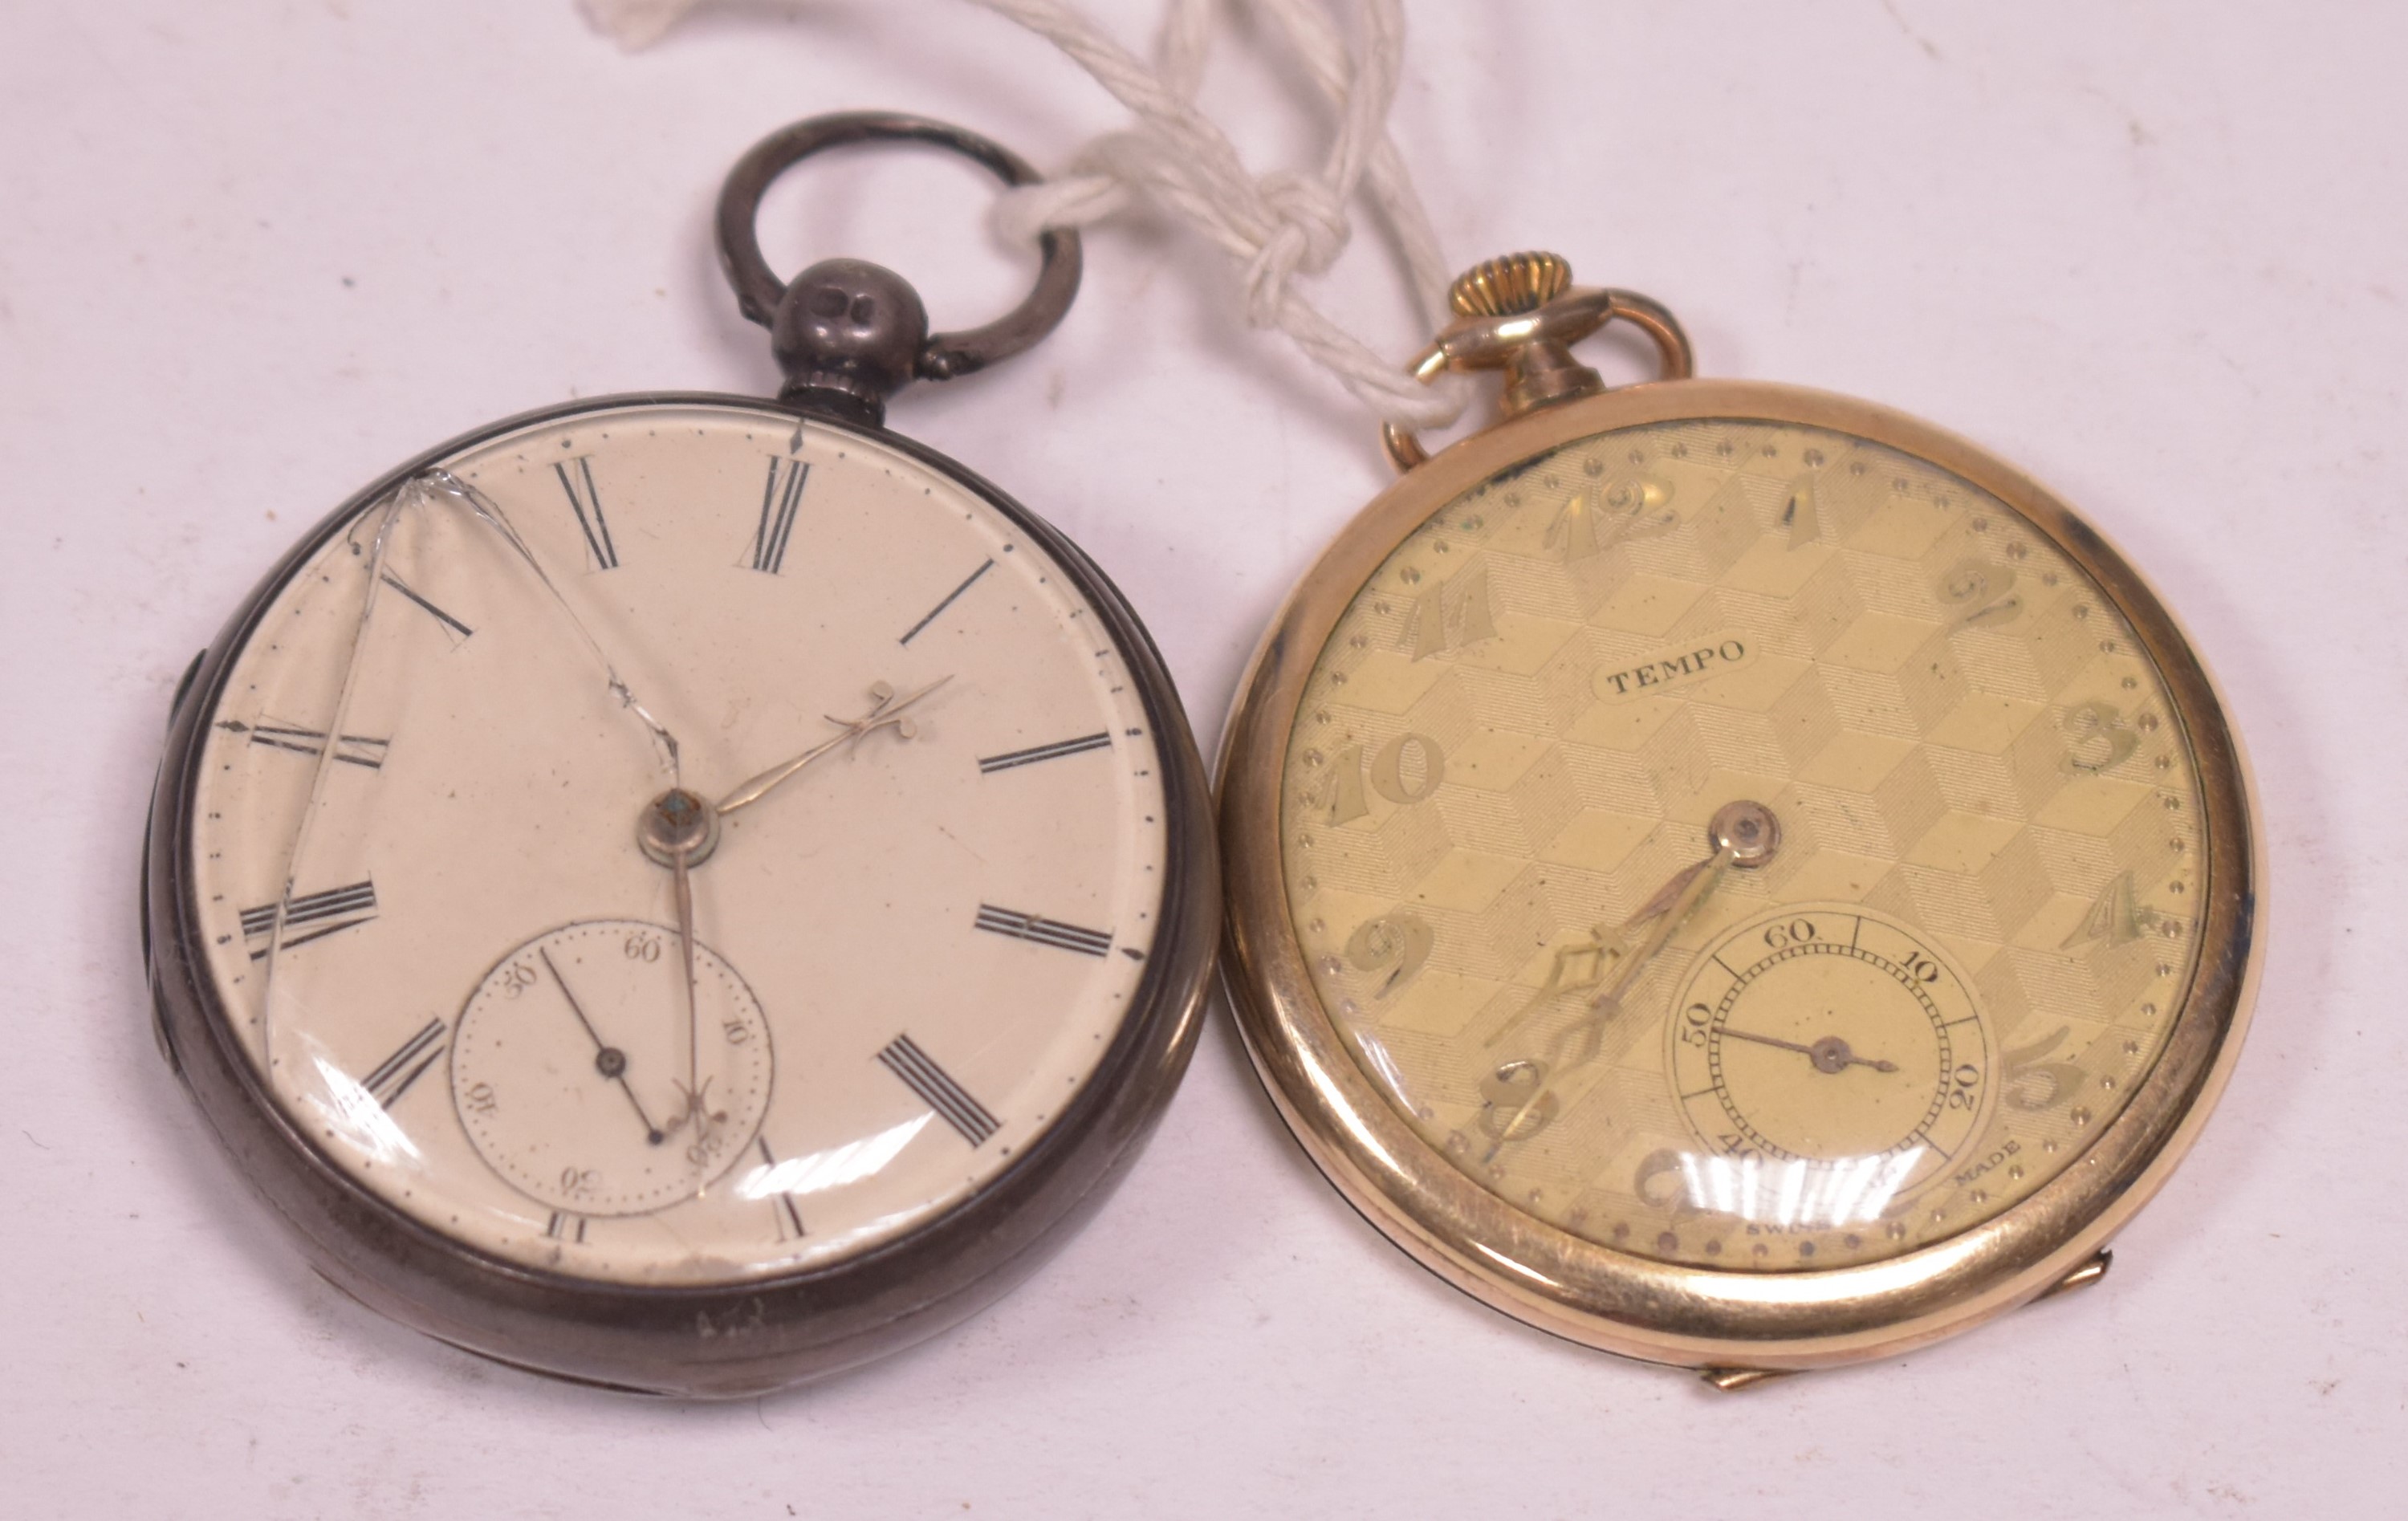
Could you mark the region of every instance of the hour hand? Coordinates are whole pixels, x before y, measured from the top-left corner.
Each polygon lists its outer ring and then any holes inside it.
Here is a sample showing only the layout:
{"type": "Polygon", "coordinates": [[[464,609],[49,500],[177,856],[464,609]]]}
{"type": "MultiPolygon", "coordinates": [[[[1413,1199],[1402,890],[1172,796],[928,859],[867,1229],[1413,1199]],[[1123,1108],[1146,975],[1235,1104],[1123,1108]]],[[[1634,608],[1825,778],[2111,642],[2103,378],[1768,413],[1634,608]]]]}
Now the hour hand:
{"type": "Polygon", "coordinates": [[[790,760],[758,775],[735,789],[715,805],[715,811],[723,815],[759,800],[784,781],[846,743],[856,742],[882,728],[892,728],[904,739],[914,738],[917,732],[907,711],[951,681],[950,674],[899,698],[891,685],[882,682],[870,688],[871,709],[860,718],[848,720],[826,715],[827,722],[838,725],[840,732],[790,760]]]}
{"type": "Polygon", "coordinates": [[[1525,1004],[1485,1039],[1484,1045],[1498,1044],[1560,993],[1576,990],[1603,989],[1593,1001],[1594,1008],[1618,1008],[1620,997],[1664,940],[1668,940],[1713,885],[1726,858],[1718,854],[1675,872],[1660,890],[1610,935],[1600,927],[1590,940],[1558,949],[1546,982],[1525,1004]]]}

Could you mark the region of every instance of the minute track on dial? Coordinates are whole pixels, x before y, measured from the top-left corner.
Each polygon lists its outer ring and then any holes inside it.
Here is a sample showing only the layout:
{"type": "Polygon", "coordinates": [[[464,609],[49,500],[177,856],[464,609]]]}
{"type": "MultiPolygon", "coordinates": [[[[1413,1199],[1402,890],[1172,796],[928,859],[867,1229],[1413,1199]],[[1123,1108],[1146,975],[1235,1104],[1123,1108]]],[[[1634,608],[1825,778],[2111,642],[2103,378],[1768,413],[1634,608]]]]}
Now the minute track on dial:
{"type": "Polygon", "coordinates": [[[1166,670],[1111,585],[1059,533],[961,466],[873,423],[892,382],[999,360],[1050,327],[1076,287],[1076,234],[1047,233],[1039,294],[1008,323],[930,336],[901,278],[852,260],[774,276],[746,241],[760,188],[796,155],[864,134],[931,139],[1010,169],[994,145],[924,122],[856,117],[779,134],[731,176],[721,230],[750,315],[779,323],[774,352],[798,366],[790,400],[657,394],[579,402],[493,425],[405,466],[333,514],[265,578],[178,694],[145,903],[164,1049],[320,1272],[404,1321],[517,1366],[660,1393],[746,1394],[846,1367],[941,1330],[1010,1287],[1125,1166],[1191,1050],[1218,923],[1202,772],[1166,670]],[[901,670],[867,710],[839,701],[821,739],[798,686],[855,690],[901,670]],[[970,923],[980,899],[1037,905],[1009,950],[970,923]],[[945,745],[872,742],[942,722],[945,745]],[[446,1078],[456,1125],[425,1108],[446,1078]]]}
{"type": "MultiPolygon", "coordinates": [[[[914,577],[932,555],[891,539],[894,524],[915,521],[883,509],[883,527],[842,515],[840,506],[864,480],[895,480],[863,445],[824,434],[825,454],[810,454],[811,509],[792,524],[791,550],[778,577],[756,574],[706,534],[660,540],[653,530],[661,500],[609,482],[667,476],[673,449],[749,471],[754,509],[761,491],[757,426],[732,428],[705,408],[695,425],[658,434],[605,423],[566,427],[595,470],[622,561],[609,579],[552,575],[579,618],[565,618],[530,567],[575,566],[580,539],[571,514],[546,520],[538,508],[560,489],[547,448],[558,449],[557,433],[411,473],[427,495],[394,515],[382,602],[362,657],[359,716],[343,733],[394,739],[378,768],[335,760],[321,831],[304,856],[301,888],[283,915],[288,1009],[322,1008],[311,985],[394,954],[378,947],[423,948],[430,913],[446,916],[455,901],[467,916],[441,932],[443,945],[489,948],[534,912],[558,923],[583,922],[595,908],[643,912],[659,939],[655,994],[618,1014],[605,1015],[612,976],[571,965],[555,943],[544,947],[602,1040],[598,1046],[559,996],[511,1006],[559,1022],[550,1034],[530,1025],[528,1038],[564,1042],[552,1055],[586,1096],[573,1100],[571,1087],[515,1088],[496,1068],[489,989],[460,1040],[440,1036],[442,1060],[408,1062],[386,1073],[379,1063],[427,1020],[424,1005],[455,1006],[492,962],[455,971],[452,990],[412,997],[417,1007],[393,1013],[384,1050],[351,1069],[380,1077],[370,1096],[414,1105],[452,1063],[468,1072],[452,1097],[464,1116],[457,1158],[521,1197],[594,1223],[583,1241],[498,1223],[511,1206],[494,1203],[497,1232],[483,1248],[550,1263],[552,1250],[581,1251],[586,1272],[631,1271],[656,1249],[629,1222],[670,1210],[714,1212],[760,1160],[745,1130],[747,1098],[712,1071],[710,1043],[725,1038],[712,1012],[712,975],[700,950],[739,947],[748,979],[758,966],[773,969],[761,997],[776,1043],[810,1053],[817,1040],[811,994],[761,951],[762,917],[778,904],[760,884],[764,863],[793,890],[794,871],[814,858],[874,861],[901,848],[896,869],[918,883],[957,878],[981,856],[1031,863],[986,893],[989,902],[1042,904],[1042,911],[1008,910],[1010,938],[1035,946],[1034,960],[1014,973],[1006,1006],[1056,1007],[1066,997],[1106,1018],[1146,980],[1156,902],[1146,897],[1163,864],[1147,844],[1131,859],[1110,843],[1125,828],[1150,837],[1162,811],[1155,714],[1128,693],[1122,642],[1095,622],[1096,610],[1056,589],[1074,585],[1017,524],[999,532],[959,508],[921,509],[922,535],[960,536],[975,549],[971,564],[994,563],[981,581],[1011,588],[1009,596],[980,600],[970,617],[982,635],[935,670],[887,667],[912,679],[883,683],[853,704],[823,703],[829,725],[805,768],[841,787],[814,784],[787,807],[771,796],[803,784],[794,763],[794,729],[822,720],[811,708],[787,717],[744,702],[745,685],[725,683],[731,650],[772,663],[787,638],[705,640],[718,667],[686,663],[684,629],[713,626],[692,610],[670,616],[665,606],[767,610],[809,633],[846,594],[893,606],[892,593],[859,571],[862,550],[875,546],[898,581],[914,577]],[[686,856],[692,941],[697,948],[695,991],[683,986],[683,926],[671,856],[652,853],[630,825],[658,801],[665,746],[636,747],[625,740],[652,731],[619,689],[631,682],[654,718],[677,734],[687,776],[721,787],[784,750],[783,780],[731,789],[726,826],[686,856]],[[601,1150],[537,1167],[509,1108],[577,1101],[589,1108],[601,1150]],[[548,789],[526,794],[473,833],[455,833],[447,822],[474,816],[479,796],[507,796],[529,772],[550,775],[548,789]],[[555,863],[572,894],[523,879],[510,839],[523,827],[545,842],[526,862],[555,863]],[[493,887],[431,889],[420,862],[469,863],[493,887]],[[443,608],[476,609],[469,639],[394,589],[396,579],[443,608]],[[830,531],[860,535],[857,547],[844,549],[853,588],[826,581],[830,531]],[[939,718],[960,725],[943,748],[896,742],[906,728],[931,729],[939,718]],[[385,723],[395,692],[419,691],[408,723],[385,723]],[[1027,740],[971,744],[972,732],[1010,734],[1025,725],[1039,725],[1027,740]],[[999,811],[979,789],[1010,784],[1016,804],[999,811]],[[673,1153],[678,1165],[647,1180],[645,1160],[673,1153]],[[1038,752],[996,771],[981,771],[979,760],[1038,752]],[[554,769],[553,753],[575,736],[575,765],[554,769]],[[1010,691],[1009,714],[989,708],[982,693],[1010,691]],[[684,1159],[689,1147],[709,1143],[708,1166],[684,1159]],[[319,966],[319,959],[356,940],[362,949],[319,966]],[[671,682],[657,671],[665,665],[697,672],[671,682]],[[623,454],[621,438],[641,440],[645,454],[623,454]],[[739,1148],[750,1160],[721,1169],[721,1161],[739,1148]],[[801,552],[806,533],[822,535],[810,559],[801,552]],[[735,839],[744,865],[719,858],[735,839]],[[733,710],[741,721],[724,735],[718,722],[733,710]],[[596,658],[585,637],[609,647],[609,660],[596,658]],[[487,900],[509,883],[505,899],[487,900]]],[[[982,1179],[1062,1112],[1062,1095],[1083,1091],[1072,1075],[1098,1043],[1015,1052],[1001,1070],[932,1022],[915,1017],[910,1034],[924,1053],[934,1053],[952,1086],[977,1107],[953,1106],[966,1139],[989,1133],[973,1169],[944,1169],[950,1179],[982,1179]],[[1031,1101],[1015,1062],[1072,1062],[1031,1101]]],[[[818,1134],[808,1116],[841,1109],[792,1071],[774,1084],[772,1108],[793,1093],[794,1112],[779,1111],[782,1178],[849,1177],[844,1138],[818,1134]]],[[[243,775],[291,793],[318,758],[252,742],[248,718],[241,731],[211,726],[210,736],[243,775]]],[[[339,603],[360,575],[370,533],[364,527],[331,543],[333,579],[295,582],[309,597],[278,617],[340,621],[339,603]]],[[[812,1195],[788,1197],[811,1231],[784,1233],[788,1253],[841,1254],[859,1235],[845,1208],[812,1195]]],[[[818,913],[853,926],[830,940],[809,942],[869,954],[896,932],[875,924],[885,904],[913,900],[890,889],[868,902],[845,893],[818,913]]],[[[405,1111],[406,1136],[437,1166],[448,1141],[417,1110],[405,1111]]],[[[975,933],[973,901],[913,935],[962,937],[975,933]]],[[[250,711],[323,713],[324,704],[266,696],[245,699],[250,711]]],[[[398,993],[430,973],[406,961],[385,964],[378,978],[398,993]]],[[[250,929],[249,950],[263,951],[275,913],[263,911],[219,933],[250,929]]],[[[939,1142],[925,1136],[882,1166],[904,1176],[939,1142]]],[[[923,999],[933,1005],[997,1010],[993,995],[923,999]]],[[[911,1095],[882,1081],[853,1085],[863,1094],[911,1095]]],[[[220,900],[264,908],[268,895],[254,890],[220,900]]],[[[874,674],[884,662],[867,639],[858,656],[874,674]]],[[[530,949],[526,965],[548,985],[554,975],[530,949]]],[[[864,1036],[866,1055],[894,1037],[892,1029],[864,1036]]],[[[768,1255],[781,1245],[775,1235],[743,1250],[768,1255]]],[[[692,500],[724,503],[725,495],[696,486],[692,500]]],[[[326,723],[279,722],[270,726],[322,731],[326,723]]],[[[700,815],[719,826],[720,810],[707,805],[700,815]]],[[[874,1184],[867,1178],[842,1186],[857,1193],[874,1184]]],[[[294,1026],[294,1041],[313,1038],[308,1026],[294,1026]]],[[[949,1138],[961,1127],[949,1120],[936,1133],[949,1138]]],[[[913,487],[904,500],[935,503],[913,487]]],[[[410,1198],[437,1198],[419,1184],[410,1198]]],[[[879,1217],[910,1219],[889,1207],[879,1217]]]]}
{"type": "Polygon", "coordinates": [[[1410,434],[1387,430],[1400,481],[1364,509],[1297,585],[1259,646],[1226,740],[1221,801],[1232,881],[1231,988],[1249,1055],[1308,1152],[1349,1199],[1407,1253],[1497,1309],[1559,1335],[1742,1386],[1776,1372],[1883,1357],[1988,1321],[2041,1290],[2098,1280],[2097,1248],[2165,1177],[2238,1053],[2262,914],[2247,784],[2216,697],[2182,634],[2134,571],[2061,501],[1977,447],[1879,406],[1790,387],[1693,379],[1685,336],[1665,309],[1630,292],[1578,287],[1553,254],[1494,259],[1456,283],[1456,316],[1411,368],[1503,372],[1500,420],[1428,458],[1410,434]],[[1657,917],[1707,877],[1691,831],[1732,796],[1770,804],[1790,839],[1762,872],[1723,871],[1679,935],[1655,944],[1657,917]],[[1570,350],[1602,324],[1628,321],[1663,358],[1657,381],[1611,391],[1570,350]]]}

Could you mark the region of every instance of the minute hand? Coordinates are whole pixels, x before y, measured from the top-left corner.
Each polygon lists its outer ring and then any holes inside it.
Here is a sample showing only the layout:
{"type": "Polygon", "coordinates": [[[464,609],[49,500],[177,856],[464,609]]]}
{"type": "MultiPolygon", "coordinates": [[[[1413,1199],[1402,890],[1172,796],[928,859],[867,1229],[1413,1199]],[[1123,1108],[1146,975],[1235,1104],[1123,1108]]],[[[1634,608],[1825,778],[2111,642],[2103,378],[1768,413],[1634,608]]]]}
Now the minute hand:
{"type": "Polygon", "coordinates": [[[899,699],[882,685],[872,690],[877,704],[862,718],[847,721],[828,716],[826,721],[839,725],[839,733],[786,762],[749,780],[715,804],[715,812],[724,815],[758,800],[783,782],[846,743],[858,740],[880,728],[894,726],[909,735],[904,712],[951,681],[949,674],[899,699]]]}
{"type": "Polygon", "coordinates": [[[1625,997],[1719,883],[1734,863],[1733,854],[1725,848],[1674,880],[1678,889],[1641,945],[1622,961],[1607,986],[1591,1001],[1587,1012],[1559,1032],[1550,1050],[1557,1065],[1582,1066],[1598,1055],[1605,1027],[1621,1010],[1625,997]],[[1577,1045],[1582,1053],[1568,1063],[1566,1058],[1577,1045]]]}

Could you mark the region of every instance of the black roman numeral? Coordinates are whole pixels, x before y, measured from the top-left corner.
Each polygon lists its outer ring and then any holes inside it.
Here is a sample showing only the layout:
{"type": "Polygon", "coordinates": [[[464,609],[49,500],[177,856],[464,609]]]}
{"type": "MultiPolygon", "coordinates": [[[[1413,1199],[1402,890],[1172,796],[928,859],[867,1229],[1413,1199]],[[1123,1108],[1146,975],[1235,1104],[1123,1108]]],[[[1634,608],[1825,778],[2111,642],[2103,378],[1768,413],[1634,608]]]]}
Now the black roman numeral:
{"type": "MultiPolygon", "coordinates": [[[[770,1193],[775,1201],[777,1240],[781,1242],[802,1239],[806,1232],[793,1196],[782,1188],[773,1188],[770,1193]]],[[[778,1163],[765,1138],[756,1136],[757,1149],[770,1173],[767,1181],[773,1183],[778,1163]]]]}
{"type": "Polygon", "coordinates": [[[769,461],[759,521],[751,544],[750,569],[771,574],[780,573],[810,469],[809,462],[772,457],[769,461]]]}
{"type": "Polygon", "coordinates": [[[594,567],[600,571],[617,567],[619,562],[595,483],[588,455],[574,460],[555,463],[554,468],[582,532],[594,567]]]}
{"type": "Polygon", "coordinates": [[[986,774],[1111,746],[1111,739],[1109,733],[1099,733],[981,759],[977,762],[981,772],[986,774]]]}
{"type": "Polygon", "coordinates": [[[431,1021],[363,1079],[360,1084],[388,1111],[444,1053],[447,1025],[439,1018],[431,1021]]]}
{"type": "Polygon", "coordinates": [[[582,1244],[586,1240],[587,1217],[555,1211],[551,1215],[544,1233],[547,1239],[570,1241],[582,1244]]]}
{"type": "MultiPolygon", "coordinates": [[[[216,725],[226,732],[249,735],[251,744],[315,756],[322,753],[326,732],[293,726],[265,724],[248,725],[236,720],[226,720],[216,725]]],[[[384,762],[391,740],[355,735],[342,735],[336,748],[336,760],[371,769],[380,769],[384,762]]]]}
{"type": "Polygon", "coordinates": [[[899,1035],[877,1055],[879,1059],[976,1148],[997,1130],[999,1123],[916,1045],[908,1035],[899,1035]]]}
{"type": "Polygon", "coordinates": [[[897,640],[899,644],[907,645],[966,592],[995,565],[995,561],[991,556],[951,592],[932,610],[897,640]]]}
{"type": "Polygon", "coordinates": [[[433,603],[389,570],[382,575],[382,581],[437,620],[449,635],[456,640],[464,640],[473,635],[474,630],[458,619],[433,603]]]}
{"type": "Polygon", "coordinates": [[[1105,955],[1111,945],[1111,934],[1052,921],[1015,911],[981,904],[974,922],[979,929],[1096,956],[1105,955]]]}
{"type": "MultiPolygon", "coordinates": [[[[284,905],[282,948],[290,949],[367,922],[376,916],[377,905],[372,882],[366,881],[294,898],[284,905]]],[[[264,960],[277,922],[278,905],[271,904],[242,910],[240,919],[244,939],[261,942],[251,954],[251,960],[264,960]]]]}

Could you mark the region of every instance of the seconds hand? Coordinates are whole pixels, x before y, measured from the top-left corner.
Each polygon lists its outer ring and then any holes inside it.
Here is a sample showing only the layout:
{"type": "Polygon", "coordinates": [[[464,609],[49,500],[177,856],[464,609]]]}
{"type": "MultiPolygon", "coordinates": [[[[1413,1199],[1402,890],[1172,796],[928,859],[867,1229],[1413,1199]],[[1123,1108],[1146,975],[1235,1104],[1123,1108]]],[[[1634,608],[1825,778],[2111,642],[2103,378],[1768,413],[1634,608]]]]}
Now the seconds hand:
{"type": "Polygon", "coordinates": [[[665,1141],[665,1133],[651,1121],[625,1077],[626,1060],[624,1052],[606,1043],[586,1015],[545,948],[538,947],[538,954],[561,990],[569,1007],[596,1047],[595,1068],[601,1075],[617,1083],[645,1126],[649,1142],[657,1146],[665,1141]]]}
{"type": "Polygon", "coordinates": [[[1836,1036],[1826,1037],[1809,1045],[1726,1026],[1718,1033],[1724,1037],[1760,1044],[1807,1055],[1818,1071],[1835,1075],[1850,1065],[1862,1065],[1885,1074],[1899,1070],[1897,1063],[1884,1059],[1869,1058],[1856,1055],[1843,1039],[1836,1036]]]}

